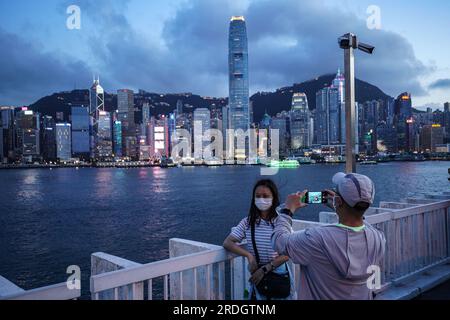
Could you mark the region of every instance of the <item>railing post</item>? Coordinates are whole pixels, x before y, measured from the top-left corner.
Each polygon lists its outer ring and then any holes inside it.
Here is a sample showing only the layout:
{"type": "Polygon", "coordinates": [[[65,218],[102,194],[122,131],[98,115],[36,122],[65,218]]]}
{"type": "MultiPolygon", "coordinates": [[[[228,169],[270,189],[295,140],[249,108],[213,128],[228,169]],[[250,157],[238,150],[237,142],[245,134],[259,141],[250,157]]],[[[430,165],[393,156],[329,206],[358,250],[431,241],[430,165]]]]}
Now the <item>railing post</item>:
{"type": "MultiPolygon", "coordinates": [[[[115,256],[100,252],[91,254],[91,276],[112,271],[114,271],[141,265],[141,264],[115,256]]],[[[98,294],[98,299],[103,300],[116,300],[116,292],[118,300],[144,300],[144,282],[140,282],[119,288],[118,288],[117,292],[114,290],[108,290],[98,294]]],[[[91,298],[95,300],[95,295],[91,292],[91,298]]]]}

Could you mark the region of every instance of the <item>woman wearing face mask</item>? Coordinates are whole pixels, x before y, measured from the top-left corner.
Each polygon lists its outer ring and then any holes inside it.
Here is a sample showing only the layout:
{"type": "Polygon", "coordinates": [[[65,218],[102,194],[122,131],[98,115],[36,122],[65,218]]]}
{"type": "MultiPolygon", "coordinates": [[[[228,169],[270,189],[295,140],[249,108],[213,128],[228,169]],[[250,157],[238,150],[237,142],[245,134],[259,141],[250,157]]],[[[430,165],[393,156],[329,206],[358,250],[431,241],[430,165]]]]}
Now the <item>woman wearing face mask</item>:
{"type": "Polygon", "coordinates": [[[280,205],[278,191],[276,186],[272,180],[261,180],[254,186],[250,208],[248,216],[242,220],[237,226],[233,228],[230,234],[225,240],[223,244],[224,248],[238,255],[246,257],[248,262],[248,267],[251,274],[249,281],[249,298],[258,300],[277,299],[295,299],[295,292],[292,274],[286,262],[290,259],[286,256],[279,256],[273,249],[271,243],[271,238],[274,226],[273,222],[277,215],[276,208],[280,205]],[[237,244],[242,242],[245,238],[247,242],[245,247],[241,247],[237,244]]]}

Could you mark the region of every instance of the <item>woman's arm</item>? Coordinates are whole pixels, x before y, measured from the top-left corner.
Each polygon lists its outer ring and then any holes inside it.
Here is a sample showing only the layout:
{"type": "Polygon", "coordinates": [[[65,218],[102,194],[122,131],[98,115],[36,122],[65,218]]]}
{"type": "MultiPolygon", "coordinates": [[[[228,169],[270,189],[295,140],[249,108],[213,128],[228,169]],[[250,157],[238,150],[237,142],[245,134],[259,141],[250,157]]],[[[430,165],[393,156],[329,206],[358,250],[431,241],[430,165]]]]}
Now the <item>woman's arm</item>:
{"type": "Polygon", "coordinates": [[[223,247],[227,250],[237,255],[242,256],[247,258],[249,266],[249,271],[252,273],[258,268],[256,260],[252,254],[237,244],[239,241],[232,236],[230,234],[225,240],[223,244],[223,247]]]}
{"type": "Polygon", "coordinates": [[[274,267],[274,269],[289,261],[289,257],[287,256],[281,255],[272,260],[272,264],[274,267]]]}

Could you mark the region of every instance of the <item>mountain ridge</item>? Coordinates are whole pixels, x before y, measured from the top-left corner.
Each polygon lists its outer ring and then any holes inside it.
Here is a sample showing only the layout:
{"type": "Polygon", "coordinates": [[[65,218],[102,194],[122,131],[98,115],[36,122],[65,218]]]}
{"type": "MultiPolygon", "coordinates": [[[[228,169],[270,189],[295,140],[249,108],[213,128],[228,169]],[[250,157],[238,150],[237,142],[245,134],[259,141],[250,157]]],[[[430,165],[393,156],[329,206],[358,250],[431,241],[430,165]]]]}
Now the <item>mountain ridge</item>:
{"type": "MultiPolygon", "coordinates": [[[[316,106],[316,101],[315,96],[317,91],[331,84],[336,75],[331,73],[318,77],[268,92],[257,92],[249,98],[253,103],[254,122],[259,122],[267,111],[269,115],[273,116],[282,111],[286,111],[291,108],[292,94],[298,92],[304,92],[307,96],[309,104],[310,110],[314,110],[316,106]]],[[[224,107],[228,102],[228,98],[212,97],[207,97],[189,93],[153,93],[140,90],[140,92],[135,94],[135,104],[139,109],[146,98],[152,103],[151,115],[166,114],[172,112],[176,107],[177,100],[182,100],[186,109],[193,108],[206,107],[211,109],[224,107]]],[[[70,109],[72,105],[89,105],[89,93],[88,89],[79,89],[77,90],[67,91],[56,93],[41,98],[29,106],[30,109],[46,115],[51,115],[55,117],[57,112],[64,112],[64,120],[68,120],[70,109]]],[[[384,100],[392,98],[377,87],[367,82],[357,79],[355,81],[355,91],[356,101],[360,103],[367,101],[380,99],[384,100]]],[[[110,112],[116,110],[117,102],[117,95],[105,92],[105,110],[110,112]]],[[[140,120],[140,114],[136,111],[136,120],[140,120]]]]}

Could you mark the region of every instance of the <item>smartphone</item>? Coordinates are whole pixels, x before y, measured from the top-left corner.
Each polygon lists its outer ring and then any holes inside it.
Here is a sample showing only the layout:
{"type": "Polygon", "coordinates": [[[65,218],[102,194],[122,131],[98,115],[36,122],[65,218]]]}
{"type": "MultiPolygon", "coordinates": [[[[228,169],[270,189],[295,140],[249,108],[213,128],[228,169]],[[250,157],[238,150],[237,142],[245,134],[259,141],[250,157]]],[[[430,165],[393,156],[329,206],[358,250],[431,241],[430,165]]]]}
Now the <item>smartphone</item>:
{"type": "Polygon", "coordinates": [[[326,192],[321,191],[323,192],[307,192],[303,199],[302,200],[303,203],[312,204],[323,204],[327,202],[326,193],[326,192]]]}

